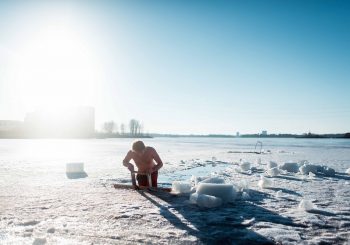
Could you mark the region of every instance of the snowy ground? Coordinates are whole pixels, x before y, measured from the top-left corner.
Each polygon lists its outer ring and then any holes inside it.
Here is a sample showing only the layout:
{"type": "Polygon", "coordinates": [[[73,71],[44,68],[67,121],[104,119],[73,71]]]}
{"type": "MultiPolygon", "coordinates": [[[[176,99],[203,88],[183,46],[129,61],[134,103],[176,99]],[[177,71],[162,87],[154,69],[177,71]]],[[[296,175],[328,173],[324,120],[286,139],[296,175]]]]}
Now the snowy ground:
{"type": "Polygon", "coordinates": [[[174,180],[188,180],[191,175],[204,176],[212,174],[224,178],[227,183],[231,183],[246,191],[250,195],[244,199],[239,196],[236,201],[213,209],[203,209],[189,203],[186,195],[177,196],[166,193],[155,193],[126,190],[116,190],[110,187],[114,182],[129,182],[128,173],[120,163],[132,140],[0,140],[0,244],[78,244],[119,244],[123,243],[184,244],[200,243],[207,244],[275,244],[349,244],[350,236],[350,175],[343,174],[350,165],[350,142],[339,140],[268,139],[263,141],[265,150],[270,150],[271,154],[259,155],[241,152],[254,150],[256,139],[178,139],[149,139],[145,143],[156,147],[166,165],[161,172],[160,182],[167,184],[174,180]],[[312,163],[324,164],[334,168],[337,172],[335,177],[311,177],[289,173],[270,178],[273,183],[269,189],[259,189],[258,184],[261,174],[265,175],[266,163],[271,160],[281,163],[290,160],[298,161],[307,159],[312,163]],[[81,179],[68,179],[65,175],[65,163],[71,161],[83,161],[88,177],[81,179]],[[244,173],[236,172],[238,159],[245,159],[254,163],[256,171],[244,173]],[[301,200],[310,200],[317,208],[311,211],[297,208],[301,200]],[[255,163],[261,157],[261,164],[255,163]]]}

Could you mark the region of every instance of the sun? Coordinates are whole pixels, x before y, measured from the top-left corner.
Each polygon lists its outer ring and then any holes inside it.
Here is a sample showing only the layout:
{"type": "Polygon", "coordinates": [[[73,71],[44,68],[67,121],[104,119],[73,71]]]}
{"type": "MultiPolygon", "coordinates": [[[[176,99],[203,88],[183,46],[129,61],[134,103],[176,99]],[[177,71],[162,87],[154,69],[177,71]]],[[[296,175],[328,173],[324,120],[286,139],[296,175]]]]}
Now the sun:
{"type": "Polygon", "coordinates": [[[14,73],[16,77],[16,91],[22,103],[26,108],[26,110],[32,110],[39,107],[42,108],[63,107],[79,105],[94,105],[95,91],[96,82],[99,78],[99,70],[98,63],[94,57],[93,51],[85,39],[68,23],[55,22],[44,25],[26,39],[17,51],[13,66],[14,73]]]}

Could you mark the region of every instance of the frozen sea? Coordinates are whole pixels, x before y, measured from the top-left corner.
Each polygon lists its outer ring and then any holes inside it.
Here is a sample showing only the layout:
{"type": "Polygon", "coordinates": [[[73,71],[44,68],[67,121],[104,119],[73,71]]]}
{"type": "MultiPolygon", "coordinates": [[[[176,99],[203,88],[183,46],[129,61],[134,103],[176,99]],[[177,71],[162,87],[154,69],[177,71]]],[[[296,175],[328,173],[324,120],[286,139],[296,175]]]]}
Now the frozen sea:
{"type": "Polygon", "coordinates": [[[343,244],[349,244],[350,234],[350,176],[344,173],[350,166],[350,140],[340,139],[273,139],[235,138],[184,138],[161,138],[145,139],[145,144],[156,148],[165,165],[160,171],[159,182],[166,187],[176,180],[189,180],[191,176],[218,176],[247,194],[243,199],[239,195],[235,201],[213,209],[200,208],[188,203],[188,196],[127,190],[116,190],[110,187],[114,183],[130,183],[129,172],[122,165],[122,160],[132,144],[133,139],[89,139],[85,140],[31,139],[0,139],[0,244],[130,244],[141,243],[164,244],[343,244]],[[311,178],[297,173],[284,173],[269,179],[273,182],[270,188],[260,189],[257,185],[261,175],[265,175],[266,165],[270,160],[281,164],[288,161],[296,162],[306,160],[313,164],[325,165],[335,169],[337,174],[333,177],[317,176],[311,178]],[[83,162],[88,177],[79,179],[68,179],[65,173],[66,162],[83,162]],[[240,159],[251,162],[256,171],[241,172],[237,170],[240,159]],[[309,201],[317,208],[307,211],[297,207],[302,199],[309,201]],[[254,151],[258,140],[262,142],[264,154],[247,153],[254,151]]]}

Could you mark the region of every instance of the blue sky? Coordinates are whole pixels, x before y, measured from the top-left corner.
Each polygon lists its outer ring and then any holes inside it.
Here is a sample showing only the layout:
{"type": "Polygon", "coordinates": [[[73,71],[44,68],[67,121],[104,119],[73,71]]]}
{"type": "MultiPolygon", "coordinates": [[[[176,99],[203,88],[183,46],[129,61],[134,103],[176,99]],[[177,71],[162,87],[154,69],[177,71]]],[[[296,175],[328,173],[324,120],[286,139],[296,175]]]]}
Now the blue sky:
{"type": "Polygon", "coordinates": [[[301,133],[310,131],[317,133],[333,133],[350,131],[350,100],[348,94],[350,90],[350,5],[348,1],[56,1],[0,1],[0,72],[4,74],[0,79],[0,119],[23,119],[25,112],[51,103],[56,105],[62,102],[91,105],[96,108],[97,126],[108,119],[121,123],[135,117],[143,122],[146,131],[164,133],[222,133],[233,134],[238,131],[242,133],[255,133],[265,129],[272,133],[301,133]],[[75,79],[68,82],[58,82],[70,78],[70,73],[75,79]],[[18,62],[26,56],[26,63],[18,62]],[[15,76],[19,69],[22,76],[15,76]],[[52,37],[46,41],[47,34],[52,37]],[[71,60],[73,65],[65,64],[71,60]],[[16,92],[24,86],[21,93],[16,92]],[[49,75],[43,76],[43,70],[49,75]]]}

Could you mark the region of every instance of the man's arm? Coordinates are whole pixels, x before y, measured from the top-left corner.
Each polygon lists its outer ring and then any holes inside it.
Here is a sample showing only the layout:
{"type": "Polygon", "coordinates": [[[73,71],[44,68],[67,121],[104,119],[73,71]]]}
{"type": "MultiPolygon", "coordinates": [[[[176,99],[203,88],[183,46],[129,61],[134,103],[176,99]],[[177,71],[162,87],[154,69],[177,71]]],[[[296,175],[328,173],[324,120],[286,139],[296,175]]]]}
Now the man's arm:
{"type": "Polygon", "coordinates": [[[161,167],[162,169],[163,163],[161,159],[155,149],[153,149],[153,158],[157,164],[156,163],[156,167],[155,165],[152,170],[154,171],[152,172],[158,171],[161,167]]]}
{"type": "Polygon", "coordinates": [[[130,150],[125,157],[123,161],[123,165],[129,169],[130,171],[134,171],[134,167],[133,164],[130,163],[130,161],[132,158],[132,153],[130,150]]]}

